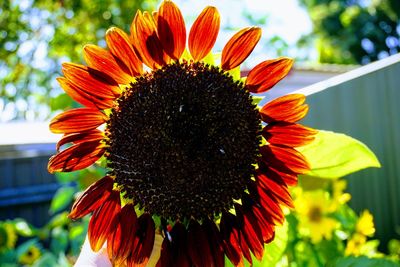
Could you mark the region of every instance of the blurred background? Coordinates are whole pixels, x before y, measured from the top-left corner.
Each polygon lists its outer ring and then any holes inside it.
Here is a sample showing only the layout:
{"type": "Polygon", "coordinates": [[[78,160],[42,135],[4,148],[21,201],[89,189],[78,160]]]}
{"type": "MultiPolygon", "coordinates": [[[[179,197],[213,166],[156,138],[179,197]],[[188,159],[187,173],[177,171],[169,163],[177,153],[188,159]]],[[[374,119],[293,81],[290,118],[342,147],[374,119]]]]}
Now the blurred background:
{"type": "MultiPolygon", "coordinates": [[[[400,98],[400,0],[236,0],[202,1],[175,0],[183,14],[188,28],[206,5],[215,5],[221,13],[221,31],[213,52],[221,51],[225,43],[238,29],[255,24],[263,29],[262,39],[241,70],[244,76],[255,65],[266,59],[281,56],[294,57],[296,64],[286,79],[265,95],[264,102],[290,92],[300,92],[309,96],[310,112],[304,123],[310,127],[345,133],[365,143],[376,155],[382,165],[381,169],[368,169],[342,177],[303,177],[293,193],[300,205],[313,209],[313,203],[326,201],[331,208],[314,207],[320,214],[319,223],[325,217],[334,220],[336,226],[318,237],[313,234],[319,232],[311,222],[310,213],[300,209],[288,214],[288,225],[284,226],[261,266],[397,266],[400,254],[400,163],[400,109],[397,102],[400,98]]],[[[47,172],[47,160],[55,151],[55,142],[60,138],[48,132],[48,123],[51,117],[63,110],[79,106],[65,94],[56,81],[61,74],[61,62],[83,62],[82,48],[87,42],[105,47],[104,33],[110,26],[117,26],[129,32],[129,26],[137,9],[155,10],[161,2],[156,0],[134,1],[112,0],[95,1],[87,0],[2,0],[0,4],[0,266],[68,266],[74,262],[86,233],[87,221],[71,222],[66,216],[75,195],[104,174],[104,170],[94,167],[74,173],[51,175],[47,172]]]]}

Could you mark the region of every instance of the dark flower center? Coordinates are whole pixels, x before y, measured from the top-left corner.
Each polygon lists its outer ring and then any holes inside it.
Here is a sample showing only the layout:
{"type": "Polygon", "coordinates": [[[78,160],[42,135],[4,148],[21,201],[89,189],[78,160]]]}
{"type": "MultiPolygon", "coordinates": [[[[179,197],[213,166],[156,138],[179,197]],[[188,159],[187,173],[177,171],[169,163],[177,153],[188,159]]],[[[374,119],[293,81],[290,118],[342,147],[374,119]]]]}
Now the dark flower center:
{"type": "Polygon", "coordinates": [[[109,141],[107,157],[117,184],[121,186],[125,198],[130,199],[146,211],[172,220],[190,218],[202,219],[216,215],[231,208],[235,199],[239,199],[246,188],[246,184],[253,175],[260,141],[260,118],[250,95],[245,90],[241,82],[234,81],[232,77],[218,68],[200,63],[184,63],[171,64],[153,72],[145,74],[127,88],[119,99],[117,105],[112,111],[106,131],[109,141]]]}

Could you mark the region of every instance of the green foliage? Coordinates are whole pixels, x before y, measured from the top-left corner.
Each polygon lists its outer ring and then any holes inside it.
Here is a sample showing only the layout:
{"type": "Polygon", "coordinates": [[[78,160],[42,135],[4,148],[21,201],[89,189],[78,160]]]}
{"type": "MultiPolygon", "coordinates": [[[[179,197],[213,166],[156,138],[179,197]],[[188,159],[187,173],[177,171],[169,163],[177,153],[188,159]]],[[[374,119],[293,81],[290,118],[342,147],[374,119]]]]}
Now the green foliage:
{"type": "Polygon", "coordinates": [[[399,22],[400,16],[400,2],[397,0],[384,0],[368,1],[354,0],[350,1],[346,0],[299,0],[307,9],[310,14],[314,27],[314,33],[316,36],[320,62],[325,63],[331,63],[352,64],[359,63],[364,64],[381,58],[388,55],[397,53],[400,49],[399,39],[400,31],[400,26],[399,22]]]}
{"type": "Polygon", "coordinates": [[[309,161],[311,169],[307,176],[335,179],[369,167],[380,167],[380,163],[374,154],[366,145],[355,139],[345,135],[327,131],[320,130],[316,136],[313,142],[303,147],[299,148],[299,150],[309,161]]]}

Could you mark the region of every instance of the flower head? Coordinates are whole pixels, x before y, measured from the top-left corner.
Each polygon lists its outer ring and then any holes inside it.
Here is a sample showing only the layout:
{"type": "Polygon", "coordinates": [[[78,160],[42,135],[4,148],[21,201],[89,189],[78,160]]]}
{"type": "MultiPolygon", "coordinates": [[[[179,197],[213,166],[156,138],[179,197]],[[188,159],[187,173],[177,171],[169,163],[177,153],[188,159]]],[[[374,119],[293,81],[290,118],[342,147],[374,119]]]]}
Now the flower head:
{"type": "Polygon", "coordinates": [[[64,77],[58,79],[63,89],[75,100],[84,106],[61,113],[51,121],[50,128],[53,132],[64,134],[57,146],[58,153],[50,159],[48,166],[50,172],[80,170],[93,164],[105,156],[109,173],[91,186],[76,200],[69,217],[75,220],[93,212],[88,232],[91,248],[97,252],[107,240],[108,255],[114,263],[128,262],[128,266],[144,265],[149,261],[159,237],[163,238],[158,266],[192,265],[197,266],[223,266],[225,254],[235,266],[246,260],[252,262],[251,253],[258,259],[262,259],[264,244],[273,240],[275,225],[285,221],[281,206],[294,207],[287,187],[296,184],[298,174],[307,172],[309,168],[307,161],[295,148],[311,141],[316,131],[296,123],[306,115],[308,109],[303,95],[287,95],[272,101],[259,110],[253,102],[252,93],[264,93],[287,75],[293,63],[289,57],[263,61],[250,71],[245,82],[239,77],[234,78],[231,74],[250,54],[261,37],[261,30],[256,27],[245,28],[236,33],[227,43],[222,51],[220,65],[208,61],[219,31],[220,16],[216,8],[207,6],[198,16],[188,34],[188,45],[186,49],[186,27],[180,10],[173,2],[163,1],[158,11],[152,14],[138,11],[131,25],[130,35],[117,28],[112,28],[106,32],[107,49],[92,45],[84,46],[84,58],[88,66],[70,63],[63,64],[64,77]],[[61,150],[67,143],[72,145],[61,150]]]}
{"type": "Polygon", "coordinates": [[[20,263],[26,265],[31,265],[41,256],[41,252],[39,248],[37,246],[33,245],[31,245],[26,251],[19,256],[18,261],[20,263]]]}
{"type": "Polygon", "coordinates": [[[334,207],[333,202],[330,198],[328,192],[321,190],[312,191],[302,192],[296,197],[295,202],[296,212],[298,213],[299,225],[299,231],[305,235],[310,237],[312,243],[316,243],[320,242],[324,238],[328,240],[332,238],[332,233],[338,227],[338,222],[330,216],[334,211],[334,207]]]}
{"type": "Polygon", "coordinates": [[[15,246],[18,236],[17,236],[15,228],[13,224],[8,222],[2,222],[4,223],[0,223],[0,252],[6,250],[13,249],[15,246]]]}

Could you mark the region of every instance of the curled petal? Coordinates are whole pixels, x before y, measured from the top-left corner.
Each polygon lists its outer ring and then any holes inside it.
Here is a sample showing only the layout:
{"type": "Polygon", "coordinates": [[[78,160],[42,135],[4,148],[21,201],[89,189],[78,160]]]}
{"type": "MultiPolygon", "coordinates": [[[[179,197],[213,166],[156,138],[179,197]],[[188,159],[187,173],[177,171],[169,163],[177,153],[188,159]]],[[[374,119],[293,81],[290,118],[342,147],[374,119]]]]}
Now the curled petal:
{"type": "Polygon", "coordinates": [[[69,172],[79,170],[88,167],[93,164],[104,154],[105,150],[105,145],[98,141],[94,141],[90,142],[87,142],[76,144],[51,157],[48,164],[48,170],[50,173],[59,172],[69,172]]]}
{"type": "Polygon", "coordinates": [[[160,40],[157,35],[157,28],[152,15],[147,12],[142,13],[141,11],[138,11],[132,23],[131,28],[131,39],[134,43],[134,46],[139,54],[144,63],[149,67],[153,69],[159,68],[169,62],[168,58],[165,54],[160,40]]]}
{"type": "Polygon", "coordinates": [[[64,144],[71,143],[78,144],[86,142],[98,141],[99,142],[104,139],[104,135],[103,132],[97,129],[93,129],[95,130],[90,130],[85,132],[79,133],[74,133],[66,134],[57,142],[56,149],[58,153],[59,151],[61,146],[66,145],[64,144]]]}
{"type": "Polygon", "coordinates": [[[184,20],[182,15],[179,9],[171,0],[166,0],[162,2],[157,15],[157,23],[158,35],[164,49],[168,55],[172,58],[176,60],[180,58],[182,54],[185,49],[186,43],[186,29],[184,20]]]}
{"type": "Polygon", "coordinates": [[[114,262],[120,263],[126,260],[129,255],[134,249],[132,240],[134,240],[137,227],[137,218],[135,210],[133,204],[128,204],[123,207],[118,215],[118,217],[115,229],[110,235],[107,241],[107,247],[109,258],[114,262]]]}
{"type": "Polygon", "coordinates": [[[241,64],[248,56],[253,50],[261,37],[261,29],[257,27],[250,27],[242,29],[238,32],[229,40],[225,46],[222,51],[221,60],[221,67],[225,70],[229,70],[233,69],[241,64]]]}
{"type": "Polygon", "coordinates": [[[131,80],[130,75],[120,68],[113,56],[109,51],[98,46],[89,44],[90,45],[86,45],[83,49],[84,53],[83,54],[85,60],[89,67],[104,73],[108,75],[118,83],[121,84],[128,84],[131,80]]]}
{"type": "Polygon", "coordinates": [[[109,48],[112,54],[117,58],[117,62],[120,64],[122,63],[124,67],[128,72],[131,76],[135,76],[139,75],[143,73],[143,64],[137,56],[130,42],[129,37],[124,31],[116,27],[113,27],[106,31],[106,41],[109,48]]]}
{"type": "Polygon", "coordinates": [[[269,123],[276,121],[279,121],[293,123],[298,121],[302,119],[307,114],[308,110],[308,105],[304,104],[305,100],[305,96],[301,94],[290,94],[278,98],[268,103],[260,109],[260,114],[263,121],[269,123]]]}
{"type": "Polygon", "coordinates": [[[288,74],[293,64],[293,59],[285,57],[281,57],[276,59],[271,60],[267,60],[259,64],[252,69],[249,73],[246,80],[246,89],[253,93],[262,93],[273,87],[276,84],[288,74]]]}
{"type": "Polygon", "coordinates": [[[155,225],[153,220],[148,213],[143,213],[145,214],[141,215],[137,221],[137,226],[135,236],[132,242],[132,246],[133,250],[128,257],[128,267],[133,266],[146,266],[152,251],[154,245],[155,235],[155,225]]]}
{"type": "Polygon", "coordinates": [[[74,133],[83,131],[92,130],[96,128],[107,121],[108,117],[100,111],[95,109],[85,108],[78,108],[69,110],[62,113],[53,118],[50,123],[50,130],[54,133],[74,133]]]}
{"type": "Polygon", "coordinates": [[[113,190],[109,196],[99,208],[95,210],[89,224],[88,232],[88,236],[90,244],[92,250],[96,252],[100,250],[103,246],[105,242],[110,234],[115,229],[117,221],[117,216],[121,210],[120,199],[120,193],[113,190]]]}
{"type": "Polygon", "coordinates": [[[269,146],[264,146],[260,147],[260,154],[261,152],[263,162],[267,165],[269,165],[283,170],[287,169],[298,174],[303,174],[309,171],[310,167],[307,161],[301,153],[296,150],[292,148],[286,147],[282,147],[271,145],[267,145],[269,146]]]}
{"type": "Polygon", "coordinates": [[[204,58],[211,50],[214,45],[218,35],[220,26],[220,16],[217,9],[210,6],[205,8],[195,21],[192,26],[189,34],[189,38],[188,42],[189,50],[194,60],[198,61],[204,58]]]}
{"type": "Polygon", "coordinates": [[[63,73],[68,80],[77,87],[82,88],[86,92],[97,97],[108,99],[115,99],[120,96],[121,90],[116,81],[106,74],[96,70],[79,64],[69,63],[62,63],[62,69],[63,73]]]}
{"type": "Polygon", "coordinates": [[[103,97],[98,94],[92,94],[93,88],[81,87],[75,85],[70,81],[64,77],[60,77],[56,79],[65,92],[73,99],[79,103],[87,107],[92,108],[96,108],[101,110],[110,108],[113,106],[115,97],[107,98],[103,97]]]}
{"type": "Polygon", "coordinates": [[[207,237],[205,230],[197,221],[191,220],[189,224],[188,231],[188,253],[194,266],[200,267],[204,267],[215,266],[213,257],[207,237]]]}
{"type": "Polygon", "coordinates": [[[272,123],[263,128],[262,134],[267,141],[272,144],[288,146],[293,147],[297,147],[305,145],[309,143],[314,140],[314,137],[317,132],[316,130],[298,124],[292,123],[278,122],[276,123],[272,123]]]}
{"type": "Polygon", "coordinates": [[[71,219],[77,219],[81,218],[99,208],[103,203],[109,196],[112,190],[114,181],[111,177],[106,176],[89,186],[76,200],[73,205],[70,214],[67,216],[71,219]]]}

